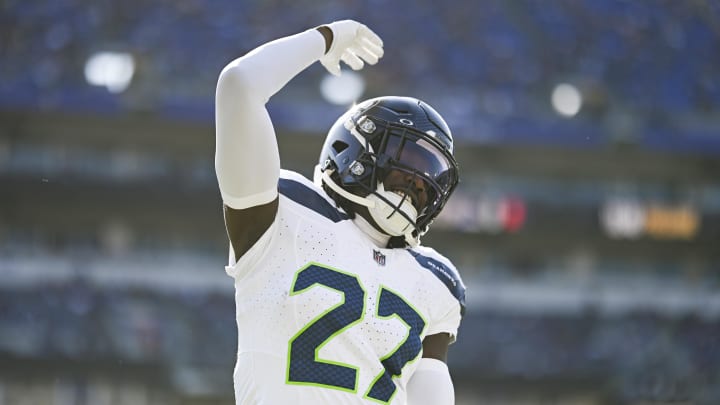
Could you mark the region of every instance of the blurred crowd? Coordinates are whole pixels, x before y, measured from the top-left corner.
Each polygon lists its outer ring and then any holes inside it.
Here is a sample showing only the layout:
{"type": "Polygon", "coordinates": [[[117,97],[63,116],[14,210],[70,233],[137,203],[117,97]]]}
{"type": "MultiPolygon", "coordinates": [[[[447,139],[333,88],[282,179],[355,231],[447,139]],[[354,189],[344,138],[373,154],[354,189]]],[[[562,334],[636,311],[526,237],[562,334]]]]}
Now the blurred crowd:
{"type": "MultiPolygon", "coordinates": [[[[391,93],[425,98],[446,116],[461,143],[555,144],[597,147],[614,143],[675,151],[720,154],[720,1],[552,0],[490,0],[441,3],[434,1],[343,0],[321,5],[315,0],[123,0],[7,0],[0,2],[0,113],[33,121],[34,111],[117,117],[157,117],[171,121],[191,120],[212,127],[215,79],[226,62],[269,40],[337,19],[356,17],[385,38],[386,57],[379,66],[361,71],[367,82],[365,97],[391,93]],[[88,83],[83,72],[89,56],[98,51],[128,52],[136,62],[130,87],[118,94],[88,83]],[[572,83],[583,95],[583,107],[573,119],[561,118],[551,107],[550,94],[558,83],[572,83]]],[[[452,365],[467,388],[481,381],[555,381],[562,386],[583,380],[618,398],[607,403],[631,403],[634,399],[720,403],[720,313],[718,261],[711,254],[713,238],[719,235],[720,187],[700,162],[669,178],[665,171],[629,180],[633,166],[619,158],[617,171],[542,178],[523,174],[520,163],[518,173],[489,173],[467,178],[434,229],[459,246],[449,253],[474,291],[459,340],[451,351],[452,365]],[[637,240],[608,238],[597,223],[607,198],[614,195],[636,197],[632,202],[696,208],[702,227],[687,239],[670,240],[636,235],[637,240]],[[526,237],[501,228],[506,197],[521,197],[523,225],[537,232],[526,237]],[[537,235],[558,241],[531,251],[537,235]],[[515,250],[495,249],[520,241],[525,244],[515,250]],[[609,245],[601,252],[586,248],[594,243],[609,245]],[[602,312],[607,302],[624,310],[602,312]]],[[[116,139],[120,147],[102,141],[117,134],[92,133],[98,144],[62,138],[69,129],[51,124],[26,137],[27,125],[3,120],[0,132],[0,235],[0,358],[32,359],[221,370],[229,379],[236,350],[232,285],[221,269],[226,244],[210,152],[191,157],[147,151],[136,139],[116,139]]],[[[326,71],[314,65],[269,104],[278,131],[323,133],[345,106],[330,106],[317,89],[326,71]]],[[[502,156],[509,160],[527,158],[532,153],[502,156]]],[[[165,139],[176,134],[165,129],[165,139]]]]}
{"type": "MultiPolygon", "coordinates": [[[[312,1],[177,1],[43,0],[35,2],[8,0],[1,5],[0,50],[3,62],[0,66],[0,105],[10,107],[111,112],[147,111],[173,117],[212,119],[214,82],[224,64],[263,42],[331,20],[350,17],[360,19],[386,38],[387,59],[380,67],[362,72],[368,78],[368,96],[383,93],[409,94],[428,99],[448,113],[460,136],[470,141],[506,140],[516,136],[570,142],[578,128],[589,134],[674,148],[694,142],[707,146],[707,135],[718,132],[717,107],[720,103],[720,81],[715,73],[720,70],[720,4],[710,1],[559,0],[551,2],[528,0],[509,2],[489,0],[442,6],[428,0],[408,2],[351,0],[322,6],[312,1]],[[136,61],[136,71],[130,88],[121,96],[87,84],[83,75],[84,65],[91,53],[103,50],[131,52],[136,61]],[[579,127],[557,117],[550,108],[549,97],[553,86],[564,81],[577,86],[585,98],[579,127]]],[[[327,109],[316,88],[322,70],[316,67],[307,73],[312,79],[295,86],[288,97],[307,102],[303,114],[317,114],[327,109]]],[[[287,112],[279,100],[277,121],[280,127],[293,125],[300,119],[287,112]]]]}
{"type": "MultiPolygon", "coordinates": [[[[451,361],[458,379],[463,380],[463,373],[474,379],[484,376],[494,379],[512,378],[547,381],[594,381],[598,390],[618,395],[624,401],[636,398],[667,400],[693,399],[703,403],[720,401],[720,348],[715,341],[720,334],[720,324],[694,316],[671,318],[640,312],[617,317],[608,317],[588,312],[579,316],[523,315],[497,314],[485,311],[470,312],[460,332],[462,337],[451,351],[451,361]]],[[[50,359],[147,365],[167,364],[170,368],[214,368],[231,370],[234,360],[235,346],[233,301],[230,294],[206,292],[164,292],[137,287],[95,289],[80,279],[64,283],[49,283],[28,288],[0,291],[0,351],[29,359],[50,359]]]]}
{"type": "Polygon", "coordinates": [[[59,282],[18,289],[4,289],[0,295],[0,352],[31,358],[70,359],[89,361],[108,361],[121,360],[133,363],[158,364],[233,365],[236,348],[235,334],[230,332],[234,329],[234,306],[231,295],[201,291],[164,293],[160,290],[135,287],[100,289],[80,279],[73,282],[59,282]]]}

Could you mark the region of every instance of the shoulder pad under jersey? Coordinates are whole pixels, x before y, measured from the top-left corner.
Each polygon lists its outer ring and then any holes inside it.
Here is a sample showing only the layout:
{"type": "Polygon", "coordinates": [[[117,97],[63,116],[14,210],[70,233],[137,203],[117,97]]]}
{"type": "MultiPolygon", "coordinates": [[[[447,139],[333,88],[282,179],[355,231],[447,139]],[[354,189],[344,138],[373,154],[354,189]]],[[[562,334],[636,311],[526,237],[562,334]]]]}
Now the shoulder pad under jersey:
{"type": "Polygon", "coordinates": [[[422,254],[409,248],[408,251],[422,267],[432,272],[449,290],[458,301],[461,307],[461,314],[465,313],[465,294],[466,288],[457,270],[450,263],[446,263],[437,258],[422,254]]]}

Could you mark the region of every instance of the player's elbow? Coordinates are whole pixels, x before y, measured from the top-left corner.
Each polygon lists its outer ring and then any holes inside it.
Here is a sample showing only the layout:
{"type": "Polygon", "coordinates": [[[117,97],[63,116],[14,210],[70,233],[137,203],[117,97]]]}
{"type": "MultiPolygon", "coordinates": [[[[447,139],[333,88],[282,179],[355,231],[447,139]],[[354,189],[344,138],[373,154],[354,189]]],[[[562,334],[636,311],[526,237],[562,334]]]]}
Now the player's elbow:
{"type": "Polygon", "coordinates": [[[257,81],[256,77],[254,81],[252,70],[241,58],[235,60],[223,68],[219,75],[216,90],[216,96],[219,102],[226,96],[233,100],[251,98],[254,93],[256,93],[253,83],[257,81]]]}

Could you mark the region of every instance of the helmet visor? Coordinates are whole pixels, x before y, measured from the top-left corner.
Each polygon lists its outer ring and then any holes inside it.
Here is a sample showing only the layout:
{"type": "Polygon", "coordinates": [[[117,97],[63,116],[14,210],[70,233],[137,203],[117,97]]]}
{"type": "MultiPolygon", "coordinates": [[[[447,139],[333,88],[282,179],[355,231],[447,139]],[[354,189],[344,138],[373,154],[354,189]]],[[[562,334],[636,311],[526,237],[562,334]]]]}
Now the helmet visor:
{"type": "Polygon", "coordinates": [[[425,179],[430,181],[440,187],[440,193],[446,192],[453,183],[455,165],[443,151],[429,140],[425,138],[405,131],[401,134],[397,134],[392,130],[388,136],[384,150],[384,154],[390,157],[395,165],[420,175],[425,179]]]}

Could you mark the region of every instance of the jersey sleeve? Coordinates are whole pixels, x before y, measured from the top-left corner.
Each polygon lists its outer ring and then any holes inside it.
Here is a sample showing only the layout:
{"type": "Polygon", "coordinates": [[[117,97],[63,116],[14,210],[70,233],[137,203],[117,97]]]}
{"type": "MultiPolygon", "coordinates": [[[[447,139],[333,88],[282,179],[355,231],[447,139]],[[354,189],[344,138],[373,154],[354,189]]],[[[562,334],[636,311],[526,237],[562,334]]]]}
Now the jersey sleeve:
{"type": "Polygon", "coordinates": [[[447,333],[452,337],[451,341],[453,342],[457,339],[458,329],[462,319],[462,310],[458,304],[447,300],[442,307],[439,307],[433,321],[427,331],[427,336],[442,333],[447,333]]]}
{"type": "Polygon", "coordinates": [[[435,287],[431,290],[438,292],[432,295],[433,304],[431,310],[431,316],[426,335],[432,335],[442,333],[447,333],[451,335],[454,343],[457,336],[459,326],[465,311],[465,286],[456,268],[449,260],[432,249],[422,246],[408,250],[422,268],[426,271],[426,280],[435,287]]]}
{"type": "Polygon", "coordinates": [[[280,90],[294,77],[323,55],[325,46],[323,37],[317,30],[313,29],[294,35],[269,42],[228,64],[219,75],[216,89],[215,106],[216,135],[215,168],[223,203],[234,209],[243,209],[267,203],[276,198],[280,167],[279,153],[273,125],[265,106],[271,96],[280,90]]]}

